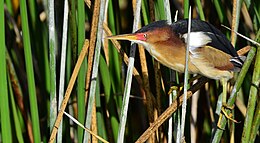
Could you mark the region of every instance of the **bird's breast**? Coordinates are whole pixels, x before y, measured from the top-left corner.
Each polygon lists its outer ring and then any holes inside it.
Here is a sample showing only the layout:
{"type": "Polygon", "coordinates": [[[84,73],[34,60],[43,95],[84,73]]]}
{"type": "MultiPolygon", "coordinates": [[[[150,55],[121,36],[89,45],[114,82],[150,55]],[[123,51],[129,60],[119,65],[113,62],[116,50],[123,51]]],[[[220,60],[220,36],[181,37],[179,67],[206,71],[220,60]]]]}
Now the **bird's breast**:
{"type": "MultiPolygon", "coordinates": [[[[170,44],[164,45],[165,44],[160,44],[158,45],[144,45],[146,49],[151,55],[153,57],[162,64],[169,68],[183,73],[184,72],[185,64],[185,46],[184,48],[181,44],[180,46],[174,45],[167,46],[170,44]]],[[[189,72],[192,73],[198,73],[199,71],[190,61],[189,63],[189,72]]]]}

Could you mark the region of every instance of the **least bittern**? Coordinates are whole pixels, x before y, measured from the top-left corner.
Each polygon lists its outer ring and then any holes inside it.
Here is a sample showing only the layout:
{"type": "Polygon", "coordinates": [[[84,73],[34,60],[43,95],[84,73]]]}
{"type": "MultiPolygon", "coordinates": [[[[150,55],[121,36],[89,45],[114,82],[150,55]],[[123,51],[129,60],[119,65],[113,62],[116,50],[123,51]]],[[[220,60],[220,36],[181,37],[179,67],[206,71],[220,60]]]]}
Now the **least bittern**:
{"type": "MultiPolygon", "coordinates": [[[[199,20],[192,20],[191,25],[189,57],[190,58],[188,68],[189,73],[196,74],[200,74],[207,77],[211,79],[221,80],[223,84],[223,90],[226,90],[226,82],[233,77],[232,71],[236,72],[240,70],[243,64],[245,57],[239,56],[234,48],[224,34],[219,31],[219,30],[209,23],[199,20]]],[[[187,19],[183,20],[180,20],[169,25],[166,21],[157,21],[148,25],[144,27],[132,34],[128,34],[111,36],[107,39],[128,40],[143,45],[148,52],[157,60],[162,64],[172,69],[182,73],[184,72],[185,64],[185,55],[187,39],[188,25],[188,20],[187,19]]]]}

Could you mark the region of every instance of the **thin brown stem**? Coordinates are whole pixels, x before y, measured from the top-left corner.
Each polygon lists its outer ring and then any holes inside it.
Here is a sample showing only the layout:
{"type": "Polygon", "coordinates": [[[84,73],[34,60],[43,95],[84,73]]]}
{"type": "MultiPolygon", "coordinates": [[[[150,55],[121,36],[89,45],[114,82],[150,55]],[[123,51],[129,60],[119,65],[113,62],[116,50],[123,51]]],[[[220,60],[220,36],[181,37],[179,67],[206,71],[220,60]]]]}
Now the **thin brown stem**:
{"type": "MultiPolygon", "coordinates": [[[[97,135],[98,134],[97,131],[97,118],[96,114],[97,116],[96,111],[96,106],[95,101],[94,101],[92,113],[92,121],[91,119],[92,123],[91,124],[91,128],[95,135],[96,134],[97,135]]],[[[92,139],[92,143],[98,143],[98,139],[94,137],[92,139]]]]}
{"type": "Polygon", "coordinates": [[[91,26],[92,25],[91,29],[90,38],[90,43],[88,59],[88,66],[86,78],[86,83],[85,87],[86,85],[85,98],[85,103],[86,103],[89,90],[90,84],[90,79],[92,72],[91,73],[92,69],[94,56],[95,46],[97,31],[98,21],[100,9],[100,1],[95,1],[94,5],[94,9],[92,22],[91,26]]]}

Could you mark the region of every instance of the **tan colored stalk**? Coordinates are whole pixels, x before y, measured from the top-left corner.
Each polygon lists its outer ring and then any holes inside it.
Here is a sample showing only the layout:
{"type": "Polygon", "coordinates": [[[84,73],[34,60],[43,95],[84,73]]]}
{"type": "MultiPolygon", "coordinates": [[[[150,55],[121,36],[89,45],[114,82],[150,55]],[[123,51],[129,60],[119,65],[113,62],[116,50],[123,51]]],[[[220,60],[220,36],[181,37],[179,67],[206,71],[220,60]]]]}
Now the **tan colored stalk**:
{"type": "Polygon", "coordinates": [[[154,102],[155,100],[151,92],[149,81],[149,77],[147,65],[146,60],[145,51],[143,46],[139,45],[139,52],[141,67],[143,78],[143,83],[146,97],[146,101],[145,101],[148,114],[148,118],[150,125],[154,122],[154,106],[153,106],[155,102],[154,102]]]}
{"type": "Polygon", "coordinates": [[[237,0],[233,0],[233,4],[232,19],[232,23],[231,30],[232,28],[231,35],[231,43],[234,47],[236,40],[236,35],[234,31],[237,23],[236,24],[237,14],[236,16],[237,10],[237,0]]]}
{"type": "Polygon", "coordinates": [[[92,71],[93,62],[94,56],[95,46],[97,31],[98,21],[99,15],[100,9],[99,11],[100,5],[100,1],[98,0],[96,2],[95,0],[94,6],[94,10],[92,20],[91,26],[92,25],[91,29],[90,38],[90,43],[88,59],[88,66],[86,78],[86,83],[85,87],[86,85],[85,98],[85,103],[86,103],[89,90],[90,84],[90,79],[92,71]]]}
{"type": "MultiPolygon", "coordinates": [[[[160,63],[156,60],[154,60],[154,65],[153,63],[155,78],[156,94],[157,111],[154,111],[154,115],[155,121],[161,113],[161,80],[160,63]]],[[[155,21],[155,15],[154,4],[154,0],[149,0],[149,5],[150,19],[151,21],[155,21]]],[[[157,138],[161,133],[161,129],[162,131],[161,127],[157,132],[157,138]]]]}
{"type": "MultiPolygon", "coordinates": [[[[94,102],[92,112],[92,118],[91,122],[92,120],[91,128],[93,132],[93,133],[97,135],[98,134],[97,131],[97,123],[96,108],[96,103],[94,98],[94,102]]],[[[98,139],[94,137],[93,139],[92,137],[92,143],[98,143],[98,139]]]]}

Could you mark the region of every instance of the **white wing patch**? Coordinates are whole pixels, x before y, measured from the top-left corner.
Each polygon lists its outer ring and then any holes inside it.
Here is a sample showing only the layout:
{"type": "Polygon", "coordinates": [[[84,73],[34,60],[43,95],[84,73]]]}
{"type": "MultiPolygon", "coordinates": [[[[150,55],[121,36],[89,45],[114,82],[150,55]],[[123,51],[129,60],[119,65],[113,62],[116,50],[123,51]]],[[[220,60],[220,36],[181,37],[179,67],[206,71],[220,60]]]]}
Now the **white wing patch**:
{"type": "MultiPolygon", "coordinates": [[[[190,52],[193,53],[195,49],[206,45],[212,41],[212,39],[206,34],[204,33],[206,32],[191,32],[190,35],[190,52]]],[[[186,33],[182,35],[182,38],[184,38],[186,44],[187,42],[187,38],[188,34],[186,33]]]]}

